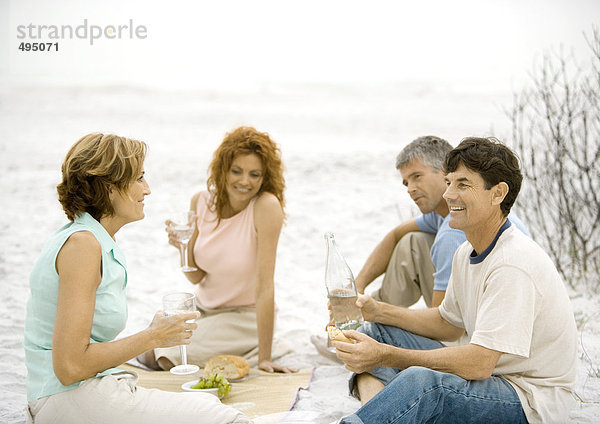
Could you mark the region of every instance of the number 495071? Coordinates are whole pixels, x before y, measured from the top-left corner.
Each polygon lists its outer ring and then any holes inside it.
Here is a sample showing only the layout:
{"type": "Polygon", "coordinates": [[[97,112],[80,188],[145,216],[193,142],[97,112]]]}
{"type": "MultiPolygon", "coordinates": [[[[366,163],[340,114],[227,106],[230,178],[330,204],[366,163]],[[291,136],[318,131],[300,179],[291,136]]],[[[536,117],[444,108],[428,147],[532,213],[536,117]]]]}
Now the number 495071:
{"type": "Polygon", "coordinates": [[[18,49],[22,51],[58,51],[58,42],[52,43],[44,43],[40,42],[40,43],[36,42],[32,43],[24,42],[20,42],[18,49]]]}

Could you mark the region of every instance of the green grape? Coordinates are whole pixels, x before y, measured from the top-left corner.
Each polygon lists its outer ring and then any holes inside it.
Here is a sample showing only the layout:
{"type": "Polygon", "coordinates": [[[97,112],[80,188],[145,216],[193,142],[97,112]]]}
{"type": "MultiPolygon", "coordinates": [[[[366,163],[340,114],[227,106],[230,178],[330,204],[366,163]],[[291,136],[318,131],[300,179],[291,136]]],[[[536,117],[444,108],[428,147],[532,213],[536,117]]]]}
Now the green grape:
{"type": "Polygon", "coordinates": [[[226,378],[218,374],[214,375],[211,375],[206,378],[200,378],[196,384],[190,387],[193,389],[199,389],[218,388],[218,396],[221,397],[225,396],[230,393],[231,389],[231,385],[226,378]]]}

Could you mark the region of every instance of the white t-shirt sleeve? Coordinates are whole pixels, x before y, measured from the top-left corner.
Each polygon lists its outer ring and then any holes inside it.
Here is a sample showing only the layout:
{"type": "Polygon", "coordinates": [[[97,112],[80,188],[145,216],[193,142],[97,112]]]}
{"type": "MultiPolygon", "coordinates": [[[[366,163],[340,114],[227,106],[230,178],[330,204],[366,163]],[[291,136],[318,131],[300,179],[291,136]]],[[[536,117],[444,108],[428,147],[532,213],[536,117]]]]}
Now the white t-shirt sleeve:
{"type": "Polygon", "coordinates": [[[527,273],[516,267],[508,265],[497,268],[491,273],[486,280],[479,304],[474,332],[471,338],[471,343],[505,353],[529,357],[535,313],[536,292],[535,285],[527,273]]]}
{"type": "Polygon", "coordinates": [[[442,318],[448,322],[456,327],[465,328],[459,303],[457,301],[456,293],[455,293],[453,280],[454,274],[451,274],[444,299],[439,307],[439,311],[442,318]]]}

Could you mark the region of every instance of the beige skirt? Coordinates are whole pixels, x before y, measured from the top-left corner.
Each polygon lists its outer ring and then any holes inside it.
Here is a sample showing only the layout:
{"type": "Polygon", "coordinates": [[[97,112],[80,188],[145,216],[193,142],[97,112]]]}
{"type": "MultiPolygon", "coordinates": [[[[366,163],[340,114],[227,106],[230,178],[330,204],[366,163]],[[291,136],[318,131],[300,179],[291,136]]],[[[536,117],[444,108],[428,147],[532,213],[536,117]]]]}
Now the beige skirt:
{"type": "MultiPolygon", "coordinates": [[[[237,307],[214,309],[198,308],[202,315],[197,321],[198,327],[193,333],[190,343],[187,347],[187,353],[188,363],[203,367],[210,358],[217,355],[228,354],[241,356],[248,360],[251,367],[256,367],[258,360],[258,334],[255,307],[237,307]]],[[[173,364],[177,365],[181,363],[179,347],[154,349],[156,358],[167,357],[173,364]]],[[[289,348],[285,348],[274,341],[272,351],[272,361],[289,352],[289,348]]]]}

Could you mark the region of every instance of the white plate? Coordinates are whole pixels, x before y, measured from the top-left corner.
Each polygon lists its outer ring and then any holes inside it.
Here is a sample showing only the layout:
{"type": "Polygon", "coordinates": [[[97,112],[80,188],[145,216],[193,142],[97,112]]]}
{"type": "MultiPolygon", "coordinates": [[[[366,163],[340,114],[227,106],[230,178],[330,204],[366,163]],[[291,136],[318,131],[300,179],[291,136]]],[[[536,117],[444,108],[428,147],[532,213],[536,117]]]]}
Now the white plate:
{"type": "Polygon", "coordinates": [[[181,385],[181,388],[186,391],[195,392],[202,392],[211,394],[217,397],[218,397],[218,388],[200,389],[194,389],[190,387],[196,384],[197,384],[199,380],[194,380],[185,383],[181,385]]]}

